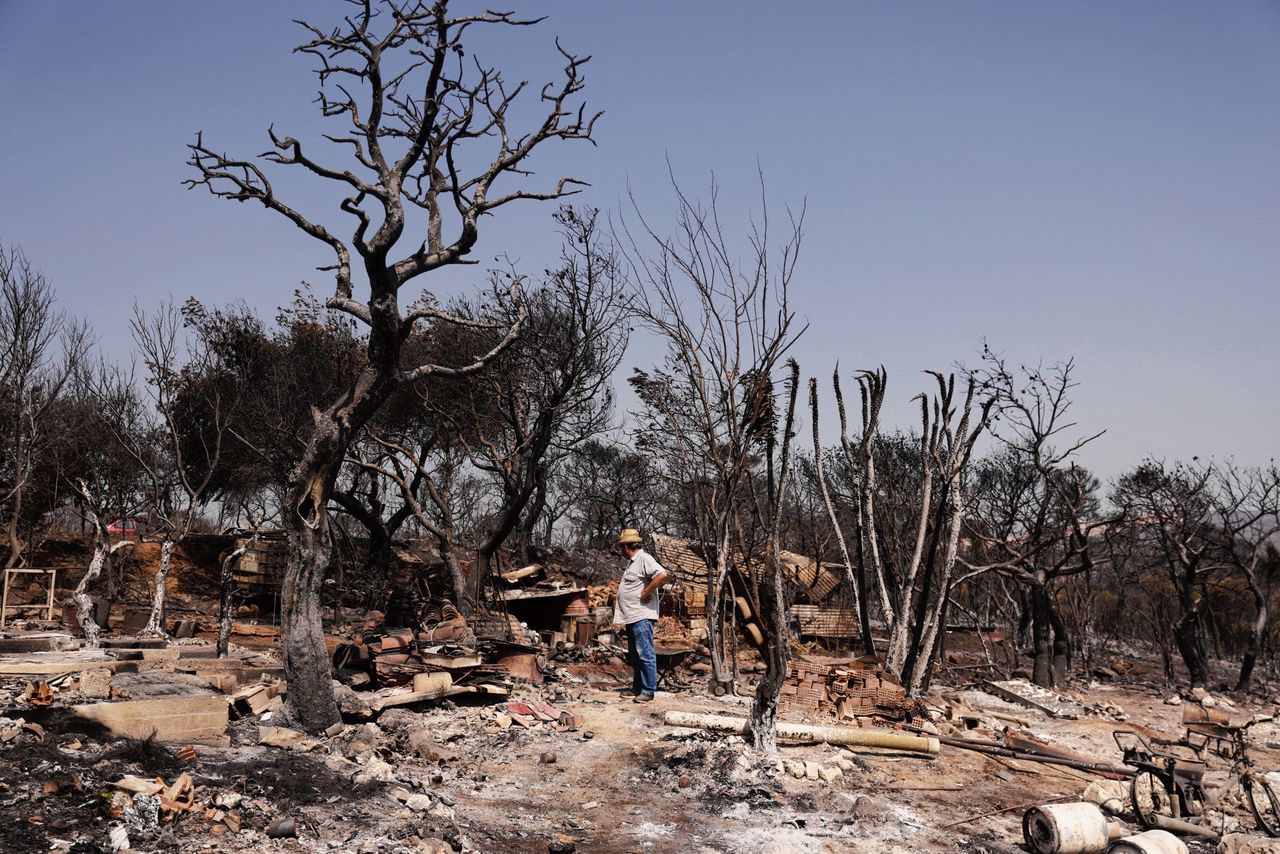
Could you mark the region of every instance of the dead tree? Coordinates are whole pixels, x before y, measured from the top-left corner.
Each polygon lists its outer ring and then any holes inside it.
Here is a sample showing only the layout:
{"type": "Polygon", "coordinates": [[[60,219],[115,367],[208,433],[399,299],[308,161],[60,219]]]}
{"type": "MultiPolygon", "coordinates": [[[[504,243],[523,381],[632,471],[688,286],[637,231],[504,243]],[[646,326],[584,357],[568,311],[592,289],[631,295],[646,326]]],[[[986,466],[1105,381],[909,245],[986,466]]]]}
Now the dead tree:
{"type": "Polygon", "coordinates": [[[766,641],[764,658],[765,670],[758,684],[751,711],[750,724],[753,745],[759,752],[776,753],[776,729],[778,700],[790,658],[790,636],[787,617],[786,582],[779,556],[782,523],[791,468],[791,447],[800,377],[798,364],[791,358],[788,362],[787,405],[775,477],[776,413],[772,381],[761,384],[763,392],[757,405],[756,434],[761,437],[765,450],[768,489],[763,508],[757,502],[756,517],[766,528],[765,558],[757,599],[760,606],[759,622],[766,641]]]}
{"type": "Polygon", "coordinates": [[[712,691],[732,690],[723,617],[735,510],[757,454],[748,431],[757,378],[771,376],[800,334],[788,298],[802,237],[803,212],[791,218],[789,232],[777,249],[771,248],[767,207],[748,237],[750,253],[742,265],[719,220],[715,183],[708,208],[693,202],[676,186],[678,205],[675,237],[659,236],[638,212],[641,234],[628,236],[630,261],[643,288],[640,313],[644,322],[667,342],[664,363],[650,371],[636,370],[629,380],[645,406],[637,440],[663,464],[666,481],[673,492],[687,490],[693,507],[693,530],[709,565],[706,602],[712,691]],[[637,241],[642,235],[651,243],[642,249],[637,241]]]}
{"type": "Polygon", "coordinates": [[[1212,468],[1197,462],[1166,464],[1160,461],[1149,460],[1117,479],[1110,500],[1125,511],[1126,525],[1113,534],[1134,540],[1135,544],[1129,552],[1139,565],[1159,569],[1175,592],[1178,608],[1175,624],[1161,628],[1172,634],[1193,686],[1204,686],[1208,680],[1208,655],[1205,647],[1204,616],[1204,589],[1211,577],[1225,570],[1225,565],[1216,559],[1217,535],[1209,523],[1212,512],[1212,468]]]}
{"type": "Polygon", "coordinates": [[[220,584],[219,627],[216,645],[216,657],[221,658],[228,658],[233,620],[234,571],[245,554],[256,547],[258,542],[264,513],[248,513],[250,525],[250,537],[244,544],[231,550],[221,557],[220,566],[220,584]]]}
{"type": "MultiPolygon", "coordinates": [[[[860,635],[864,654],[875,655],[876,651],[871,629],[870,614],[865,581],[865,564],[862,560],[855,561],[850,553],[844,530],[831,494],[825,461],[825,450],[821,441],[820,426],[819,398],[816,377],[809,380],[809,397],[814,455],[814,475],[838,548],[847,584],[852,594],[853,608],[859,616],[860,635]]],[[[816,558],[818,565],[823,561],[820,553],[816,558]]]]}
{"type": "Polygon", "coordinates": [[[151,478],[151,514],[160,531],[160,558],[154,578],[152,610],[140,635],[166,637],[166,590],[174,551],[190,534],[199,510],[211,498],[211,487],[220,467],[223,448],[229,436],[239,398],[239,385],[221,381],[223,372],[214,353],[199,336],[192,336],[182,356],[178,333],[182,323],[180,310],[166,302],[151,314],[136,306],[131,326],[135,347],[147,371],[144,387],[159,423],[147,431],[123,430],[116,437],[151,478]],[[202,378],[195,386],[202,393],[197,412],[187,408],[193,401],[183,397],[183,374],[202,378]],[[198,429],[204,441],[197,444],[183,440],[198,429]],[[200,422],[196,429],[184,423],[194,418],[200,422]]]}
{"type": "Polygon", "coordinates": [[[990,431],[1002,449],[979,466],[973,509],[965,523],[975,551],[964,559],[966,581],[992,571],[1005,572],[1025,589],[1025,612],[1032,629],[1034,653],[1033,682],[1049,688],[1065,677],[1071,649],[1068,628],[1060,613],[1055,591],[1062,579],[1089,573],[1106,560],[1098,536],[1114,520],[1099,516],[1096,479],[1073,461],[1079,450],[1106,432],[1073,436],[1077,424],[1070,419],[1074,361],[1012,370],[1001,356],[984,346],[982,366],[968,373],[995,398],[998,423],[990,431]]]}
{"type": "MultiPolygon", "coordinates": [[[[862,401],[862,433],[855,445],[848,434],[846,413],[838,375],[832,380],[841,421],[841,446],[858,514],[857,567],[844,544],[844,533],[830,494],[825,467],[819,466],[818,473],[829,517],[840,543],[848,580],[856,586],[858,610],[864,649],[873,653],[867,578],[875,578],[878,608],[890,635],[884,663],[914,695],[925,687],[935,658],[952,586],[952,577],[958,554],[959,528],[965,509],[965,478],[974,445],[986,426],[993,400],[976,398],[976,383],[969,380],[962,403],[955,399],[955,377],[929,371],[938,385],[932,399],[923,394],[915,396],[921,406],[921,429],[912,441],[918,476],[913,482],[904,478],[882,483],[878,475],[878,459],[890,446],[879,433],[879,417],[887,387],[887,373],[882,369],[857,373],[862,401]],[[893,518],[901,508],[907,527],[907,548],[890,548],[885,534],[897,526],[893,518]],[[934,482],[942,484],[935,496],[934,482]]],[[[809,387],[815,423],[818,416],[816,380],[809,387]]],[[[815,455],[823,452],[815,425],[815,455]]]]}
{"type": "Polygon", "coordinates": [[[1277,561],[1275,537],[1280,530],[1280,473],[1273,464],[1266,469],[1240,467],[1229,460],[1213,464],[1211,522],[1219,537],[1218,553],[1221,560],[1244,580],[1250,593],[1254,614],[1250,621],[1236,688],[1241,691],[1251,688],[1255,665],[1262,654],[1269,621],[1268,598],[1263,588],[1261,576],[1263,568],[1277,561]]]}
{"type": "Polygon", "coordinates": [[[495,366],[475,381],[467,418],[474,429],[460,432],[458,437],[473,467],[491,478],[499,495],[490,525],[480,538],[466,601],[478,606],[483,586],[493,576],[499,550],[522,525],[533,526],[544,509],[550,473],[577,447],[605,431],[612,415],[612,377],[627,347],[627,323],[633,311],[631,287],[612,244],[597,228],[597,213],[565,207],[557,215],[564,243],[560,266],[527,295],[525,334],[495,366]]]}
{"type": "Polygon", "coordinates": [[[50,417],[70,378],[83,362],[88,346],[88,329],[56,309],[54,288],[17,247],[0,248],[0,434],[4,434],[0,456],[0,512],[4,513],[5,536],[8,554],[3,567],[10,568],[22,563],[25,544],[22,533],[23,520],[29,514],[28,499],[33,481],[43,469],[51,469],[48,458],[52,436],[50,417]]]}
{"type": "MultiPolygon", "coordinates": [[[[349,162],[327,165],[297,139],[269,130],[275,150],[264,158],[336,186],[348,194],[338,207],[354,220],[346,241],[318,220],[281,200],[259,164],[218,153],[197,136],[189,164],[200,174],[187,183],[233,201],[259,203],[333,251],[335,288],[325,305],[349,315],[368,328],[366,362],[345,394],[316,412],[306,449],[288,477],[289,557],[284,586],[282,647],[292,713],[306,730],[321,731],[338,720],[321,626],[320,591],[332,544],[326,511],[333,486],[355,435],[398,389],[432,375],[462,377],[478,372],[516,341],[524,315],[519,311],[489,352],[466,364],[404,364],[401,347],[421,320],[472,325],[439,309],[427,295],[413,302],[401,290],[406,284],[445,267],[465,263],[478,241],[483,218],[516,201],[557,199],[573,191],[574,179],[564,177],[546,191],[504,186],[528,176],[530,156],[550,140],[590,140],[595,117],[576,104],[586,59],[560,49],[565,61],[563,82],[541,89],[542,115],[526,132],[516,127],[515,105],[526,85],[509,86],[497,70],[466,56],[463,37],[474,26],[520,27],[535,23],[501,11],[451,16],[446,2],[428,3],[413,0],[353,2],[353,13],[331,31],[303,22],[310,37],[296,49],[318,61],[321,112],[344,128],[326,138],[349,151],[349,162]]],[[[514,284],[508,297],[519,297],[514,284]]]]}
{"type": "Polygon", "coordinates": [[[110,573],[111,558],[123,548],[135,546],[135,542],[126,539],[114,544],[110,541],[102,493],[86,484],[85,480],[79,480],[76,485],[85,512],[94,532],[94,545],[91,559],[85,574],[76,587],[72,598],[76,607],[77,619],[84,635],[86,648],[95,649],[99,647],[102,627],[98,626],[94,602],[89,591],[105,571],[110,573]]]}

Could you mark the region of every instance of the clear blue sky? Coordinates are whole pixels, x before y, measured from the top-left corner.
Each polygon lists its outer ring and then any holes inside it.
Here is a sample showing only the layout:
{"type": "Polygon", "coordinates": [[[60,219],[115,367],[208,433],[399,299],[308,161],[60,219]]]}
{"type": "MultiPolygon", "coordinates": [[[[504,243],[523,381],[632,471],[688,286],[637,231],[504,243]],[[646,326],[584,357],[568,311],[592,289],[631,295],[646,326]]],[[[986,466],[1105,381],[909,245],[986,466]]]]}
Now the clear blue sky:
{"type": "MultiPolygon", "coordinates": [[[[544,24],[480,46],[512,79],[550,80],[556,66],[553,39],[595,57],[588,69],[589,104],[605,110],[596,147],[569,145],[535,163],[546,179],[567,171],[594,184],[582,201],[617,210],[630,183],[645,210],[661,221],[672,209],[666,162],[698,194],[714,170],[731,211],[754,203],[756,163],[764,170],[774,207],[808,201],[808,221],[795,298],[812,325],[797,353],[807,375],[884,363],[890,371],[891,416],[908,423],[907,398],[925,386],[918,371],[972,360],[984,336],[1015,361],[1077,357],[1081,429],[1109,429],[1084,460],[1108,476],[1144,457],[1234,456],[1244,464],[1261,464],[1274,455],[1280,419],[1277,333],[1280,299],[1280,6],[1273,2],[989,3],[529,2],[514,5],[521,14],[549,16],[544,24]]],[[[211,304],[243,298],[269,315],[304,278],[324,293],[331,281],[312,268],[328,260],[312,242],[262,210],[184,190],[186,145],[201,128],[212,145],[241,155],[265,151],[267,124],[303,138],[316,130],[310,62],[289,52],[300,37],[291,17],[333,20],[338,2],[83,2],[0,0],[0,242],[20,244],[54,282],[66,307],[92,320],[108,353],[127,357],[125,323],[133,302],[194,295],[211,304]]],[[[556,254],[548,208],[532,205],[486,223],[477,258],[507,253],[540,270],[556,254]]],[[[328,222],[343,223],[330,197],[285,180],[280,189],[328,222]]],[[[470,271],[437,284],[445,294],[479,279],[470,271]]],[[[653,343],[638,340],[628,365],[652,361],[653,343]]]]}

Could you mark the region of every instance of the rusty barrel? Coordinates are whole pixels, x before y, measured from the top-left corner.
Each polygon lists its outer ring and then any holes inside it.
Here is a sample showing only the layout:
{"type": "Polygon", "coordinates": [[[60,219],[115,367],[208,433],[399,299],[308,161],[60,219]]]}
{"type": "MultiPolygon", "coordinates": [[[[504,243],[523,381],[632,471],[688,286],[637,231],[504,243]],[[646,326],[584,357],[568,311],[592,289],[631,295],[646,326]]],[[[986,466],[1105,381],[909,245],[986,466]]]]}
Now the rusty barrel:
{"type": "Polygon", "coordinates": [[[1165,830],[1153,829],[1117,840],[1106,850],[1106,854],[1188,854],[1188,848],[1182,840],[1165,830]]]}
{"type": "Polygon", "coordinates": [[[1023,815],[1024,840],[1029,848],[1037,854],[1103,854],[1111,840],[1107,819],[1099,807],[1093,803],[1081,802],[1077,803],[1049,804],[1030,808],[1023,815]]]}

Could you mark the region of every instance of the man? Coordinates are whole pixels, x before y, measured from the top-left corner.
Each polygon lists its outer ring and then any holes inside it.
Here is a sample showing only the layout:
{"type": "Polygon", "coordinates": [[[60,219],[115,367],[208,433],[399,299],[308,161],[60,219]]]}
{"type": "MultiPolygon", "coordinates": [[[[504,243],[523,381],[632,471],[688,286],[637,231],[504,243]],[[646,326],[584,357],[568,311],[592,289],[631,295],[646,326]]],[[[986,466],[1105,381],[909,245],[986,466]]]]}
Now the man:
{"type": "Polygon", "coordinates": [[[666,583],[669,574],[655,559],[643,550],[639,531],[627,528],[620,535],[618,543],[629,562],[619,583],[613,623],[625,625],[628,639],[628,660],[634,670],[632,692],[635,702],[644,703],[653,701],[657,683],[657,668],[654,644],[654,626],[659,616],[658,589],[666,583]]]}

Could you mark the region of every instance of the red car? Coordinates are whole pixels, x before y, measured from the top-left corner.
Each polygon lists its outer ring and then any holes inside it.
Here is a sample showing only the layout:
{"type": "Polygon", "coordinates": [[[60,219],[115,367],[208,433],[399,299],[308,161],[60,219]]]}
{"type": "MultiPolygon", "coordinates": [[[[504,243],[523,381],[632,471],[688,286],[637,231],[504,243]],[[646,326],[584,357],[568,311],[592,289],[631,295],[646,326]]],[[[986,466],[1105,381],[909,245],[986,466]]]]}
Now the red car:
{"type": "Polygon", "coordinates": [[[126,537],[133,536],[140,538],[150,531],[151,527],[148,519],[137,517],[123,517],[110,522],[107,527],[107,533],[126,537]]]}

